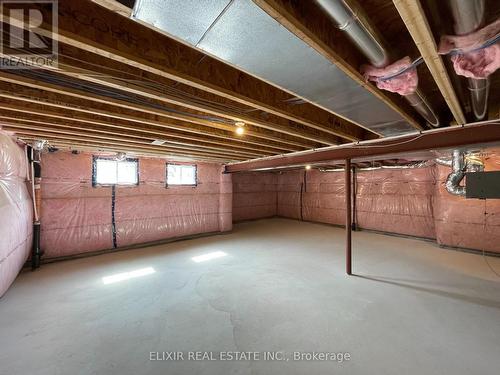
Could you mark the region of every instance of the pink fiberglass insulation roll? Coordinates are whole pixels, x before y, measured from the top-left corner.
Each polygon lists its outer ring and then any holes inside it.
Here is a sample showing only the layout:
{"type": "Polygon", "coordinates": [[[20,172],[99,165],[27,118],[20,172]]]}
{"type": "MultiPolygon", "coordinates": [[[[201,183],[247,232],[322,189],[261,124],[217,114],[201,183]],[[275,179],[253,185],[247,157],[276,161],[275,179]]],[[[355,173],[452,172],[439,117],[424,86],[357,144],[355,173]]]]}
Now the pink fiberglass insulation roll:
{"type": "Polygon", "coordinates": [[[369,65],[364,65],[361,67],[361,71],[365,78],[365,79],[376,82],[376,86],[381,89],[397,93],[401,95],[406,95],[413,94],[416,90],[418,86],[418,75],[415,67],[408,68],[412,65],[411,59],[407,56],[383,68],[379,68],[369,65]],[[394,76],[394,77],[386,79],[384,78],[394,76]]]}
{"type": "Polygon", "coordinates": [[[166,187],[166,160],[159,158],[139,158],[139,186],[116,186],[115,191],[113,212],[113,195],[111,186],[92,186],[92,154],[88,153],[73,154],[68,152],[45,153],[42,159],[42,201],[43,209],[41,241],[46,258],[50,258],[114,248],[113,231],[114,227],[117,247],[121,247],[195,234],[231,230],[232,194],[231,176],[222,174],[221,164],[197,163],[198,186],[192,187],[166,187]]]}
{"type": "Polygon", "coordinates": [[[477,79],[485,79],[500,68],[500,46],[498,41],[485,47],[484,44],[498,36],[500,32],[500,18],[494,22],[481,29],[469,34],[457,36],[446,35],[441,38],[439,49],[439,53],[446,54],[452,52],[451,59],[455,70],[457,74],[470,78],[477,79]]]}
{"type": "Polygon", "coordinates": [[[13,140],[10,134],[0,130],[0,297],[4,294],[18,274],[29,255],[32,244],[33,216],[33,205],[26,181],[27,177],[28,165],[24,149],[13,140]]]}
{"type": "Polygon", "coordinates": [[[435,188],[434,168],[416,168],[414,169],[384,169],[360,172],[356,174],[357,181],[356,202],[356,217],[358,226],[362,228],[428,238],[435,238],[432,200],[435,188]]]}

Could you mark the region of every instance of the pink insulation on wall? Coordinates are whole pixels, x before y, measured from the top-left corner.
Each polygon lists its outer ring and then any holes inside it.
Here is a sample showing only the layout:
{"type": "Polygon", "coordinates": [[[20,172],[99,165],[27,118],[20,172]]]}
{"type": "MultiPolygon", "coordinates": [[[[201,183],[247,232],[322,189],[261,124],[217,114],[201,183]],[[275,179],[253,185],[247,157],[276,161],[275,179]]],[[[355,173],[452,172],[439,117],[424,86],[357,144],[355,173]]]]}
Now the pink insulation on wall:
{"type": "Polygon", "coordinates": [[[362,228],[428,238],[435,238],[435,233],[432,201],[435,188],[434,168],[417,168],[415,169],[380,170],[364,171],[356,174],[357,185],[356,190],[356,219],[358,226],[362,228]]]}
{"type": "Polygon", "coordinates": [[[296,219],[301,219],[301,191],[303,184],[304,171],[291,171],[289,172],[285,172],[278,174],[277,195],[278,206],[277,209],[277,216],[286,217],[296,219]]]}
{"type": "Polygon", "coordinates": [[[277,175],[273,173],[259,173],[242,173],[233,175],[233,221],[238,222],[244,220],[248,220],[275,216],[277,213],[277,175]]]}
{"type": "Polygon", "coordinates": [[[68,152],[42,154],[42,203],[41,226],[41,248],[46,258],[50,258],[113,248],[111,217],[111,189],[102,187],[92,188],[92,155],[83,153],[75,155],[68,152]]]}
{"type": "Polygon", "coordinates": [[[311,170],[306,172],[304,181],[303,194],[303,219],[309,221],[322,222],[337,225],[343,225],[345,220],[345,201],[344,174],[335,172],[321,172],[317,170],[311,170]]]}
{"type": "MultiPolygon", "coordinates": [[[[434,197],[434,217],[436,229],[436,238],[438,243],[444,245],[496,252],[500,252],[500,199],[485,200],[471,199],[451,195],[446,191],[444,183],[449,172],[449,168],[441,166],[436,166],[436,173],[439,182],[434,197]]],[[[500,150],[496,150],[490,157],[485,160],[485,171],[500,170],[500,150]]]]}
{"type": "Polygon", "coordinates": [[[4,294],[16,277],[23,266],[29,255],[32,244],[33,218],[33,206],[27,183],[28,165],[24,149],[15,142],[9,134],[0,130],[0,297],[4,294]]]}
{"type": "MultiPolygon", "coordinates": [[[[194,187],[166,187],[166,160],[159,158],[139,158],[139,186],[119,186],[115,187],[114,211],[116,246],[121,247],[137,244],[196,234],[231,230],[231,194],[232,189],[231,175],[223,175],[221,164],[197,163],[198,186],[194,187]]],[[[108,186],[92,187],[92,153],[72,154],[68,152],[56,152],[42,155],[42,219],[41,246],[45,253],[44,257],[51,258],[113,248],[113,199],[112,188],[108,186]]]]}

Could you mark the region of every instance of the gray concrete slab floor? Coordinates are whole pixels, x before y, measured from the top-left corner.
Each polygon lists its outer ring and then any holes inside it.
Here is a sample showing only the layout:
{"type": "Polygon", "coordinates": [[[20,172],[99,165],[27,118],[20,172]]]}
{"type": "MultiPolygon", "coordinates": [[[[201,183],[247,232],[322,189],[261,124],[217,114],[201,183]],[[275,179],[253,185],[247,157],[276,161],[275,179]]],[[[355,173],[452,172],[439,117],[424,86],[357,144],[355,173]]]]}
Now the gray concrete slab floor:
{"type": "MultiPolygon", "coordinates": [[[[353,277],[344,275],[344,231],[340,228],[283,219],[271,219],[237,224],[231,234],[196,239],[45,265],[36,272],[23,272],[0,302],[0,374],[10,375],[61,374],[214,374],[427,374],[498,374],[500,367],[500,281],[488,268],[480,255],[440,249],[435,243],[357,231],[353,237],[353,277]],[[349,353],[350,360],[310,360],[293,358],[295,353],[349,353]],[[236,356],[235,352],[259,352],[250,360],[220,360],[221,352],[236,356]],[[188,360],[189,352],[209,352],[216,360],[188,360]],[[172,361],[165,352],[182,352],[184,360],[172,361]],[[277,361],[264,360],[264,352],[279,352],[277,361]]],[[[500,271],[500,258],[490,258],[489,262],[500,271]]]]}

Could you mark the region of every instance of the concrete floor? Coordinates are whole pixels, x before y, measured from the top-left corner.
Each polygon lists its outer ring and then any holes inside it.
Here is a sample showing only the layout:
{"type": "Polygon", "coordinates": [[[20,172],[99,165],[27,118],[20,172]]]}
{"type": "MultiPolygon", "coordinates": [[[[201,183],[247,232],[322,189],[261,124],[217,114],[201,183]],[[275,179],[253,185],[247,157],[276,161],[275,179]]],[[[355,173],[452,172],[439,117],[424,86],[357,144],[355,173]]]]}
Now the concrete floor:
{"type": "MultiPolygon", "coordinates": [[[[481,256],[440,249],[433,243],[363,232],[354,233],[354,270],[359,276],[347,277],[344,273],[343,229],[282,219],[273,219],[238,224],[233,233],[46,265],[36,272],[22,273],[0,302],[0,374],[170,374],[399,374],[498,374],[500,366],[500,280],[488,269],[481,256]],[[150,352],[171,352],[212,351],[216,359],[221,351],[282,351],[290,360],[276,361],[259,361],[150,361],[150,352]],[[293,352],[349,352],[350,361],[293,361],[293,352]],[[104,285],[102,277],[152,267],[156,272],[104,285]],[[190,258],[221,251],[228,255],[196,263],[190,258]]],[[[500,258],[489,258],[491,264],[500,271],[500,258]]]]}

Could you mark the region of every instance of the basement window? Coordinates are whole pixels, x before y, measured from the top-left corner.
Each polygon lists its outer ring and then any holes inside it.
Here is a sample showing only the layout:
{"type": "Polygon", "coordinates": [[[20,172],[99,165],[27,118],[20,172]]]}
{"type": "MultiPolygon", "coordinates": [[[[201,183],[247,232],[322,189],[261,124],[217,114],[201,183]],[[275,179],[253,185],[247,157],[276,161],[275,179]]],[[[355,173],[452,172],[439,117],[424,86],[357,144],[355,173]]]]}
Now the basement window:
{"type": "Polygon", "coordinates": [[[117,160],[109,158],[98,157],[94,156],[93,161],[93,174],[92,182],[93,186],[105,186],[122,185],[131,186],[139,184],[138,159],[134,159],[128,158],[124,160],[117,160]]]}
{"type": "Polygon", "coordinates": [[[187,165],[171,164],[167,164],[167,187],[172,186],[197,186],[197,165],[187,165]]]}

